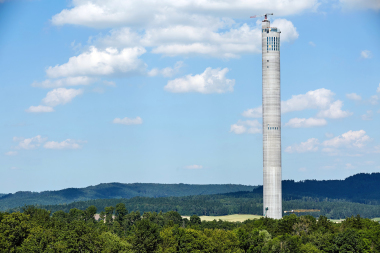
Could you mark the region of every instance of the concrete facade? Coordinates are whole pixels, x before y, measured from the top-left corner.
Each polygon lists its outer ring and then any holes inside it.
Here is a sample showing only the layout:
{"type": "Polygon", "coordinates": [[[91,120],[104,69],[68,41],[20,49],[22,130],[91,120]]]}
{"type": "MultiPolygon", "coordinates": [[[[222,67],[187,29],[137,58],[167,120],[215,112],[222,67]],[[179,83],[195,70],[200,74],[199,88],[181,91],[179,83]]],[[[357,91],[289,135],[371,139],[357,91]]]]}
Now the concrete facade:
{"type": "Polygon", "coordinates": [[[278,219],[282,218],[282,175],[281,152],[281,100],[280,77],[280,31],[274,27],[270,27],[270,21],[265,18],[262,23],[262,89],[263,93],[262,100],[263,142],[263,214],[270,218],[278,219]]]}

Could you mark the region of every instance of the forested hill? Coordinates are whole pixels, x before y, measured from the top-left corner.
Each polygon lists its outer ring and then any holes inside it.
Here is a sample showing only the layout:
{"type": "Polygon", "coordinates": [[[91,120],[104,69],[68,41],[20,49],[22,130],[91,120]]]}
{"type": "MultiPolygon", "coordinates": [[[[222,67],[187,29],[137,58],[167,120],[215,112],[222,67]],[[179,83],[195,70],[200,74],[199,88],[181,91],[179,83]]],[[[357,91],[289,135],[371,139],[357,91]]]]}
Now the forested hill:
{"type": "Polygon", "coordinates": [[[79,201],[83,201],[95,199],[107,199],[122,198],[129,199],[137,196],[146,197],[159,197],[199,195],[203,195],[225,193],[241,191],[252,191],[256,186],[251,186],[228,184],[210,185],[170,184],[134,183],[130,184],[116,183],[105,183],[94,186],[90,186],[85,188],[70,188],[57,191],[44,191],[39,193],[26,191],[0,196],[0,211],[16,207],[27,205],[50,205],[68,203],[79,201]]]}
{"type": "MultiPolygon", "coordinates": [[[[361,173],[349,177],[344,180],[325,180],[321,181],[313,180],[308,180],[297,182],[290,180],[282,180],[282,186],[283,196],[284,200],[296,199],[304,196],[311,197],[335,199],[339,199],[353,202],[369,204],[380,204],[380,173],[375,173],[369,174],[365,173],[361,173]]],[[[253,190],[253,193],[262,194],[263,188],[261,186],[253,190]]]]}

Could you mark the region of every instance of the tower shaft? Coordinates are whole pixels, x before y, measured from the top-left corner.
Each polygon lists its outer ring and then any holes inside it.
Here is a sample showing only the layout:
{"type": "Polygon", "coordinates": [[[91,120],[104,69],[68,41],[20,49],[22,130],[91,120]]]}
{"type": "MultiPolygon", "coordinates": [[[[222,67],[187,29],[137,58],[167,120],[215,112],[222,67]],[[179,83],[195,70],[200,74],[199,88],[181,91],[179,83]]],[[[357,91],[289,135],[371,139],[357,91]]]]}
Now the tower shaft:
{"type": "Polygon", "coordinates": [[[280,31],[274,27],[270,27],[270,20],[264,19],[262,23],[262,93],[263,91],[262,102],[263,132],[263,213],[268,217],[278,219],[282,218],[282,176],[281,153],[281,101],[280,78],[280,31]]]}

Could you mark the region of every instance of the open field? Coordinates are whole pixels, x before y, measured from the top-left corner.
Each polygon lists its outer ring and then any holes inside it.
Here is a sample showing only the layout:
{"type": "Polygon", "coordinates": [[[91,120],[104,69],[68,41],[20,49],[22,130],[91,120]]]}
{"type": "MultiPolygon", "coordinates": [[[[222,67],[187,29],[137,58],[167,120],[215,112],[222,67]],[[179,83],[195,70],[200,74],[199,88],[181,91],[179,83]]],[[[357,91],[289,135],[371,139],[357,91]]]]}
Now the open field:
{"type": "MultiPolygon", "coordinates": [[[[234,215],[216,216],[198,216],[202,219],[201,220],[210,221],[217,220],[217,221],[220,219],[224,221],[238,222],[236,221],[242,222],[249,219],[259,219],[264,216],[257,215],[241,214],[232,214],[234,215]]],[[[328,219],[332,222],[336,223],[340,223],[346,219],[328,219]]],[[[372,220],[380,222],[380,217],[378,218],[373,218],[372,220]]],[[[182,218],[186,218],[190,219],[190,216],[182,216],[182,218]]]]}
{"type": "MultiPolygon", "coordinates": [[[[208,221],[218,220],[220,219],[224,221],[238,222],[236,221],[242,222],[249,219],[258,219],[262,217],[263,216],[258,215],[240,214],[232,214],[234,215],[216,216],[198,216],[201,218],[202,222],[203,220],[208,221]]],[[[190,219],[190,216],[183,216],[181,217],[186,218],[190,219]]]]}

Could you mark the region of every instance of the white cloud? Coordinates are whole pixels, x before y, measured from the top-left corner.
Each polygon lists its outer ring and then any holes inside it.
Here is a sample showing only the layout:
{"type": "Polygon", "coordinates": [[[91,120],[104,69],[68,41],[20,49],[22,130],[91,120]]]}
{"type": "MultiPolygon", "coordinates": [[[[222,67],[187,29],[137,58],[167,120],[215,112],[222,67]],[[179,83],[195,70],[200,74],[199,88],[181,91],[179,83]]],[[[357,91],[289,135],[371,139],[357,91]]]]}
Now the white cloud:
{"type": "Polygon", "coordinates": [[[304,167],[300,168],[299,169],[300,172],[304,172],[308,170],[304,167]]]}
{"type": "Polygon", "coordinates": [[[330,105],[328,109],[322,110],[316,115],[319,117],[323,117],[335,119],[347,117],[352,115],[354,113],[347,111],[342,111],[341,109],[343,105],[343,102],[339,100],[337,100],[330,105]]]}
{"type": "Polygon", "coordinates": [[[70,86],[87,85],[96,80],[97,79],[90,78],[86,76],[77,76],[75,77],[70,77],[59,79],[51,80],[53,79],[48,79],[42,82],[33,82],[32,85],[33,87],[50,88],[56,88],[61,87],[70,86]]]}
{"type": "Polygon", "coordinates": [[[331,138],[335,136],[334,135],[333,133],[325,133],[325,135],[327,138],[331,138]]]}
{"type": "Polygon", "coordinates": [[[311,138],[306,141],[307,142],[302,142],[299,144],[295,144],[291,146],[288,146],[285,150],[285,152],[292,153],[296,152],[299,153],[310,152],[314,152],[318,150],[319,141],[315,138],[311,138]]]}
{"type": "Polygon", "coordinates": [[[18,152],[16,151],[9,151],[5,153],[5,155],[10,156],[14,156],[18,154],[18,152]]]}
{"type": "Polygon", "coordinates": [[[155,68],[148,72],[149,77],[150,76],[154,76],[161,75],[165,77],[171,77],[179,72],[180,68],[183,66],[183,62],[182,61],[178,61],[173,68],[167,67],[163,69],[160,70],[160,69],[155,68]]]}
{"type": "Polygon", "coordinates": [[[328,108],[331,104],[333,100],[334,93],[331,91],[323,88],[307,92],[306,94],[294,95],[288,100],[282,102],[281,107],[282,113],[285,113],[293,111],[299,111],[307,109],[321,109],[328,108]]]}
{"type": "Polygon", "coordinates": [[[115,87],[116,87],[116,84],[114,82],[110,81],[108,81],[104,80],[103,83],[104,84],[108,86],[115,87]]]}
{"type": "Polygon", "coordinates": [[[51,141],[47,142],[44,144],[44,148],[49,149],[77,149],[81,148],[80,142],[81,143],[85,143],[85,141],[78,141],[70,139],[66,139],[65,141],[59,142],[51,141]]]}
{"type": "Polygon", "coordinates": [[[38,147],[44,142],[48,139],[47,138],[43,138],[39,135],[36,136],[31,138],[20,138],[14,137],[13,140],[15,141],[19,141],[19,143],[17,147],[15,148],[20,149],[33,149],[38,147]]]}
{"type": "Polygon", "coordinates": [[[243,121],[239,120],[236,124],[231,125],[230,130],[230,132],[232,132],[236,134],[241,134],[245,133],[254,134],[261,133],[262,131],[262,127],[261,123],[256,120],[249,120],[243,121]]]}
{"type": "Polygon", "coordinates": [[[71,57],[67,63],[50,67],[46,71],[47,75],[52,78],[75,76],[84,76],[91,75],[96,76],[101,75],[122,74],[141,73],[145,71],[146,65],[138,57],[145,53],[145,49],[141,47],[125,48],[119,52],[118,49],[110,47],[103,50],[99,50],[93,46],[88,51],[76,56],[71,57]]]}
{"type": "Polygon", "coordinates": [[[361,57],[364,59],[372,58],[372,54],[371,51],[367,50],[363,50],[365,51],[361,51],[361,57]]]}
{"type": "Polygon", "coordinates": [[[54,109],[52,107],[48,106],[39,105],[37,106],[30,106],[27,110],[26,108],[26,112],[36,113],[47,112],[54,112],[54,109]]]}
{"type": "Polygon", "coordinates": [[[378,103],[379,97],[376,95],[374,95],[370,97],[369,102],[369,103],[373,105],[377,105],[378,103]]]}
{"type": "MultiPolygon", "coordinates": [[[[252,27],[247,24],[234,24],[234,21],[228,19],[222,21],[214,20],[214,25],[201,23],[196,25],[184,25],[178,24],[146,29],[144,34],[139,34],[128,28],[112,29],[109,35],[98,39],[96,43],[101,46],[124,47],[131,47],[135,46],[152,47],[152,53],[170,56],[185,55],[183,56],[204,55],[220,58],[238,58],[241,54],[254,53],[261,53],[261,28],[259,24],[252,27]]],[[[276,19],[272,24],[281,29],[282,38],[281,42],[292,42],[298,38],[298,33],[295,27],[290,21],[283,19],[276,19]]]]}
{"type": "Polygon", "coordinates": [[[285,19],[276,19],[272,22],[271,26],[279,28],[281,31],[281,43],[284,42],[294,42],[299,36],[298,32],[297,31],[292,22],[285,19]]]}
{"type": "Polygon", "coordinates": [[[309,127],[322,126],[327,125],[327,121],[325,119],[311,118],[305,119],[307,118],[292,118],[294,119],[290,119],[285,125],[293,128],[305,128],[309,127]]]}
{"type": "Polygon", "coordinates": [[[212,93],[219,93],[232,92],[235,84],[235,80],[227,79],[225,76],[228,71],[228,68],[220,69],[213,69],[209,66],[202,74],[194,75],[188,75],[184,77],[168,81],[167,85],[163,88],[167,91],[175,93],[196,92],[205,94],[212,93]]]}
{"type": "Polygon", "coordinates": [[[346,94],[346,97],[351,100],[359,101],[363,98],[361,96],[355,93],[349,93],[351,94],[346,94]]]}
{"type": "Polygon", "coordinates": [[[309,44],[310,46],[315,47],[316,46],[314,42],[310,41],[309,44]]]}
{"type": "Polygon", "coordinates": [[[143,120],[139,117],[133,118],[135,119],[131,118],[133,119],[126,117],[122,119],[118,118],[115,118],[113,121],[113,123],[117,124],[132,125],[142,124],[143,122],[143,120]]]}
{"type": "Polygon", "coordinates": [[[252,13],[265,13],[270,10],[280,16],[292,15],[315,9],[320,4],[315,0],[285,1],[277,0],[267,2],[259,0],[251,1],[246,1],[242,0],[221,2],[216,0],[194,1],[180,1],[170,0],[154,1],[148,0],[134,1],[112,0],[107,1],[95,0],[76,0],[72,2],[72,8],[63,10],[52,17],[52,24],[57,25],[74,24],[99,28],[121,26],[128,26],[140,28],[147,27],[164,27],[174,23],[179,24],[201,24],[208,25],[207,20],[214,17],[237,18],[248,17],[252,13]]]}
{"type": "Polygon", "coordinates": [[[355,167],[350,163],[346,163],[345,168],[348,169],[354,169],[355,167]]]}
{"type": "Polygon", "coordinates": [[[369,110],[365,113],[367,114],[364,114],[361,116],[363,120],[372,120],[373,113],[372,110],[369,110]]]}
{"type": "Polygon", "coordinates": [[[377,92],[380,92],[380,82],[379,85],[377,88],[377,92]]]}
{"type": "Polygon", "coordinates": [[[361,1],[355,0],[340,0],[340,4],[341,4],[343,8],[350,9],[355,9],[353,10],[362,9],[367,9],[380,10],[380,2],[377,0],[359,0],[361,1]]]}
{"type": "Polygon", "coordinates": [[[201,169],[204,167],[201,165],[189,165],[184,167],[187,169],[201,169]]]}
{"type": "Polygon", "coordinates": [[[362,148],[370,139],[369,137],[364,130],[354,131],[351,130],[341,135],[336,137],[329,140],[324,141],[322,144],[327,147],[332,147],[336,148],[344,146],[345,147],[350,147],[354,146],[355,147],[362,148]]]}
{"type": "Polygon", "coordinates": [[[243,112],[242,115],[242,116],[252,118],[261,118],[262,116],[262,106],[257,107],[252,109],[249,109],[243,112]]]}
{"type": "MultiPolygon", "coordinates": [[[[293,95],[290,99],[281,102],[281,112],[286,113],[294,111],[300,111],[308,109],[316,109],[320,110],[316,117],[341,118],[346,117],[352,115],[352,113],[347,111],[342,111],[341,108],[343,106],[343,102],[339,100],[333,101],[333,97],[335,94],[331,91],[323,88],[312,91],[309,91],[305,94],[293,95]]],[[[260,117],[261,106],[253,109],[249,109],[243,112],[243,116],[248,117],[260,117]]]]}
{"type": "Polygon", "coordinates": [[[79,95],[83,94],[83,90],[79,89],[71,89],[61,88],[57,88],[47,93],[46,97],[42,100],[43,103],[49,106],[53,107],[61,104],[65,104],[69,102],[74,98],[79,95]]]}

